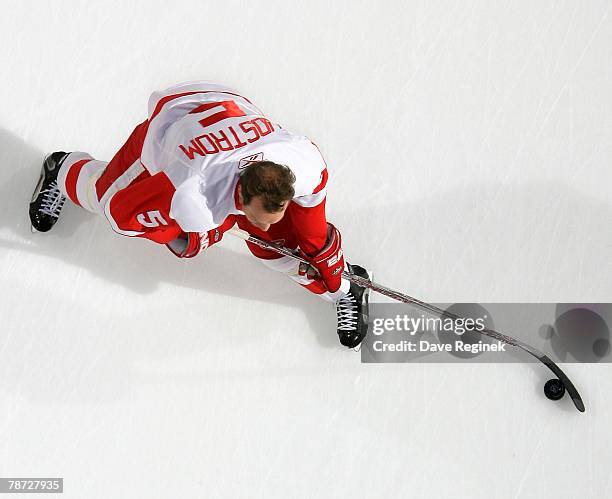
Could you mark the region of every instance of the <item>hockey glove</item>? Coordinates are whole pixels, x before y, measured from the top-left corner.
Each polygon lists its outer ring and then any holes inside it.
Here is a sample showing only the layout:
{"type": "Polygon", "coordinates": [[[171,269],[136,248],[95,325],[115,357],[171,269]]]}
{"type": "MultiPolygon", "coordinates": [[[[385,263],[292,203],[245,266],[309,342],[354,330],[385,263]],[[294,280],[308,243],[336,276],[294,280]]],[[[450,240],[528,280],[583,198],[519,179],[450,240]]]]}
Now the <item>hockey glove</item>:
{"type": "Polygon", "coordinates": [[[329,291],[333,293],[339,289],[341,284],[341,275],[345,265],[341,243],[341,236],[339,231],[329,222],[328,227],[327,241],[325,247],[316,255],[307,257],[311,265],[317,270],[329,291]]]}
{"type": "Polygon", "coordinates": [[[209,236],[207,232],[201,233],[190,232],[181,234],[180,236],[166,244],[169,250],[176,256],[180,258],[191,258],[196,256],[209,246],[209,236]]]}
{"type": "Polygon", "coordinates": [[[216,228],[200,233],[195,232],[183,233],[177,238],[166,244],[172,253],[181,258],[191,258],[197,255],[209,247],[217,243],[222,239],[224,232],[235,225],[235,216],[228,216],[222,225],[216,228]]]}
{"type": "Polygon", "coordinates": [[[169,250],[179,258],[190,258],[194,257],[209,247],[218,242],[222,239],[222,235],[224,231],[219,229],[225,229],[225,227],[215,228],[207,232],[199,233],[193,232],[183,233],[177,238],[166,244],[169,250]]]}

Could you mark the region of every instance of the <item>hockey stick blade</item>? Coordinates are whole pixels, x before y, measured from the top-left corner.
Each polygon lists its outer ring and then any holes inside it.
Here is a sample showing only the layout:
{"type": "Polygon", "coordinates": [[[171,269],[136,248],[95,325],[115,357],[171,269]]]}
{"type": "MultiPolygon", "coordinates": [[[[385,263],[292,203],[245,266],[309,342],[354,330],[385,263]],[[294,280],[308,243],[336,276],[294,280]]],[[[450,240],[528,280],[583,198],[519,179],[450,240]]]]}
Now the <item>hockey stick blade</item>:
{"type": "MultiPolygon", "coordinates": [[[[481,334],[522,350],[537,359],[552,371],[563,384],[578,411],[585,412],[583,400],[572,382],[557,364],[541,351],[521,341],[491,329],[476,330],[481,334]]],[[[417,307],[443,317],[447,317],[456,320],[462,317],[425,302],[373,282],[368,279],[343,271],[342,277],[349,281],[400,302],[411,304],[417,307]]],[[[237,228],[232,228],[228,232],[235,236],[264,248],[278,253],[304,263],[308,264],[309,262],[292,250],[270,241],[266,241],[237,228]]]]}

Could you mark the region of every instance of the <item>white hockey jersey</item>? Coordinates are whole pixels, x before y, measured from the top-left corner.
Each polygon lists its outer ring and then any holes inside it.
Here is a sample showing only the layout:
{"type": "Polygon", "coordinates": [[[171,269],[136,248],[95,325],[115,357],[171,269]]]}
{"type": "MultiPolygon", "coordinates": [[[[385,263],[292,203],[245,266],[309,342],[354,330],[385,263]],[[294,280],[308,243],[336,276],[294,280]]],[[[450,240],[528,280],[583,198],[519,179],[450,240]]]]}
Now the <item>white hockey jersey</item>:
{"type": "Polygon", "coordinates": [[[178,85],[152,95],[149,101],[149,125],[141,156],[141,163],[151,175],[164,171],[176,190],[172,199],[170,215],[186,231],[202,232],[220,226],[228,215],[242,213],[234,204],[234,194],[240,171],[253,161],[268,160],[289,166],[296,178],[294,201],[303,206],[316,206],[325,196],[325,188],[314,192],[324,179],[325,163],[318,149],[308,138],[290,133],[266,118],[260,110],[247,99],[228,87],[206,82],[195,82],[178,85]]]}
{"type": "Polygon", "coordinates": [[[148,119],[139,125],[96,182],[96,191],[109,221],[115,231],[127,236],[144,237],[159,243],[167,243],[185,232],[206,232],[229,227],[244,214],[238,207],[236,195],[240,172],[253,161],[268,160],[288,166],[296,177],[294,197],[286,212],[295,227],[301,247],[312,252],[322,247],[326,238],[325,203],[327,175],[326,164],[317,147],[306,137],[290,133],[271,121],[249,100],[230,88],[210,82],[193,82],[174,86],[150,96],[148,119]]]}

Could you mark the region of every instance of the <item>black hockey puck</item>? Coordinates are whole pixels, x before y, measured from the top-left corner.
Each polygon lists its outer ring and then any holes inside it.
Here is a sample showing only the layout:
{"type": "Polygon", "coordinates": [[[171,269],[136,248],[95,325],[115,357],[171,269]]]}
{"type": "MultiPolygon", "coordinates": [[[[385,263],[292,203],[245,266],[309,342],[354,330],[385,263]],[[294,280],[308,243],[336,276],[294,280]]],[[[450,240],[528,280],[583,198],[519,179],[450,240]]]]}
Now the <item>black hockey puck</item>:
{"type": "Polygon", "coordinates": [[[565,392],[565,387],[563,383],[558,379],[554,378],[547,381],[544,386],[544,393],[547,398],[551,400],[559,400],[564,396],[565,392]]]}

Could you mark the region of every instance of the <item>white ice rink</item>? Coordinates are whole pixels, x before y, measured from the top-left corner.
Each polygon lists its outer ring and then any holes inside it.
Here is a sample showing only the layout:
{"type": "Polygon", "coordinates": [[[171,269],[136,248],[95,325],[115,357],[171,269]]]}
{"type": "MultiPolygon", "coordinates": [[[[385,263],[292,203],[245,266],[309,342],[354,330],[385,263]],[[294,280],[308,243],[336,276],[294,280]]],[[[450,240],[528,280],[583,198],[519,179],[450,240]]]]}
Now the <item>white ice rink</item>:
{"type": "Polygon", "coordinates": [[[104,221],[68,204],[56,228],[47,235],[30,233],[27,206],[45,152],[61,149],[88,151],[98,159],[110,159],[137,123],[145,118],[149,93],[181,81],[208,79],[238,88],[285,128],[311,137],[320,147],[331,169],[327,215],[342,231],[348,259],[375,268],[377,281],[431,302],[612,302],[612,14],[609,0],[416,2],[246,1],[151,2],[2,1],[0,5],[0,294],[0,477],[63,477],[66,499],[302,498],[612,498],[612,366],[591,364],[562,364],[582,393],[588,412],[577,413],[568,397],[555,404],[545,399],[541,389],[550,372],[538,364],[361,364],[359,355],[339,347],[332,308],[254,261],[241,242],[230,238],[193,261],[179,261],[162,246],[115,235],[104,221]]]}

